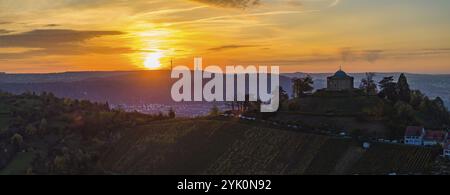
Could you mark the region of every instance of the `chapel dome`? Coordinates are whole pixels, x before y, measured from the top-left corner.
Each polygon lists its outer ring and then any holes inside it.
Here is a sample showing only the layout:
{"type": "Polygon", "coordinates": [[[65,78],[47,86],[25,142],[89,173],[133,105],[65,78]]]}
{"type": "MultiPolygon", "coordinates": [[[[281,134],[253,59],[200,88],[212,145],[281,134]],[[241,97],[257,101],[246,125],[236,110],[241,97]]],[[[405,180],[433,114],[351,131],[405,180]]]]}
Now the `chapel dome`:
{"type": "Polygon", "coordinates": [[[334,77],[340,78],[344,78],[349,77],[344,71],[340,70],[338,71],[334,74],[334,77]]]}

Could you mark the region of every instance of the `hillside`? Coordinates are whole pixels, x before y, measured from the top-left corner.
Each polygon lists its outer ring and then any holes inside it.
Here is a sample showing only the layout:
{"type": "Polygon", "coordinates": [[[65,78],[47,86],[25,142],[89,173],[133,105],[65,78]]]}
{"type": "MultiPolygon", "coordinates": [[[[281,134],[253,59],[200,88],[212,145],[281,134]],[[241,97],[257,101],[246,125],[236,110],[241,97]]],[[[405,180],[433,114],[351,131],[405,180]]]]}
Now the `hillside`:
{"type": "Polygon", "coordinates": [[[427,173],[434,156],[431,149],[421,148],[399,145],[375,144],[368,150],[363,150],[360,144],[349,139],[301,133],[268,128],[263,128],[234,121],[221,121],[200,119],[196,120],[168,121],[158,122],[140,127],[135,130],[124,133],[121,139],[102,156],[100,164],[103,169],[118,174],[260,174],[386,174],[390,173],[413,174],[427,173]]]}
{"type": "Polygon", "coordinates": [[[57,98],[50,94],[32,95],[34,94],[13,95],[0,93],[0,151],[5,151],[0,154],[0,174],[176,174],[387,174],[393,172],[403,174],[420,174],[429,173],[436,155],[433,149],[400,145],[375,143],[367,150],[362,149],[361,143],[348,138],[342,138],[280,129],[263,123],[218,117],[209,117],[193,119],[173,119],[166,116],[148,115],[111,110],[106,105],[74,100],[57,98]]]}

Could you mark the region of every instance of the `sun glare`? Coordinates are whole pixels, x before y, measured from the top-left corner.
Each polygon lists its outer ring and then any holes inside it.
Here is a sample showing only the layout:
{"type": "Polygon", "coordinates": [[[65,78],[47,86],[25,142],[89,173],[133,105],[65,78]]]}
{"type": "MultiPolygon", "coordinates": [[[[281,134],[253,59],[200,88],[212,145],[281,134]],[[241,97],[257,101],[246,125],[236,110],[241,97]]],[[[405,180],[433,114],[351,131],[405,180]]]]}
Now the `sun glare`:
{"type": "Polygon", "coordinates": [[[151,53],[146,56],[144,63],[145,68],[152,70],[156,69],[160,69],[162,66],[160,61],[162,57],[164,57],[163,53],[159,51],[157,52],[151,53]]]}

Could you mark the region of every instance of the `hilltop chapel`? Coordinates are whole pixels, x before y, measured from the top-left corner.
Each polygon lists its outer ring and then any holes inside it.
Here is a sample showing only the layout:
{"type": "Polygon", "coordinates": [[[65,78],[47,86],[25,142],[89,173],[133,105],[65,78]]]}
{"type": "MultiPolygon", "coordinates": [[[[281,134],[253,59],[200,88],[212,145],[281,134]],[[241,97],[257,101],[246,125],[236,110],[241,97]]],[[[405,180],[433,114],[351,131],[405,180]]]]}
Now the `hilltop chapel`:
{"type": "Polygon", "coordinates": [[[333,76],[327,77],[327,91],[344,91],[353,90],[354,88],[354,77],[349,76],[349,75],[340,68],[333,76]]]}

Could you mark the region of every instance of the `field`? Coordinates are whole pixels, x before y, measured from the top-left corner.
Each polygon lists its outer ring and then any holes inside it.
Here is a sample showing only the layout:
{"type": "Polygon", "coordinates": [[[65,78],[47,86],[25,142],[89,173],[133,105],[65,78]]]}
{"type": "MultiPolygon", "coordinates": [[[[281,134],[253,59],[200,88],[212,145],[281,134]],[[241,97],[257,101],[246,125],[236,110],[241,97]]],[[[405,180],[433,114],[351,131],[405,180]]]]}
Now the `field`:
{"type": "Polygon", "coordinates": [[[364,150],[359,143],[352,140],[319,135],[301,133],[268,128],[264,128],[234,121],[224,121],[200,119],[190,120],[181,120],[177,119],[172,121],[157,122],[123,134],[121,140],[107,151],[101,159],[101,164],[104,170],[111,173],[152,174],[267,174],[273,175],[286,174],[385,174],[393,173],[404,174],[421,174],[428,173],[430,164],[435,156],[432,149],[388,144],[374,144],[369,150],[364,150]]]}

